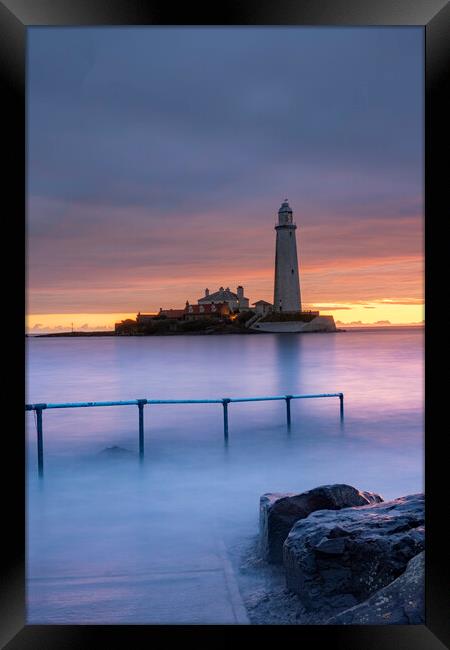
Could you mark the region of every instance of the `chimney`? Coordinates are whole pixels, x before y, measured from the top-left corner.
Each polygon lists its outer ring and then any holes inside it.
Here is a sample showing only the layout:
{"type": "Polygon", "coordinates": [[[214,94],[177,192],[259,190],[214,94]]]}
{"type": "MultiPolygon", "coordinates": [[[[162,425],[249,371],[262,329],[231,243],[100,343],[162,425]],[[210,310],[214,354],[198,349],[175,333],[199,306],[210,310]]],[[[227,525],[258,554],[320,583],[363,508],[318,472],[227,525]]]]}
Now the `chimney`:
{"type": "Polygon", "coordinates": [[[209,293],[209,289],[207,287],[205,290],[205,297],[208,297],[210,292],[209,293]]]}
{"type": "Polygon", "coordinates": [[[237,295],[239,300],[241,300],[244,296],[244,290],[242,286],[240,284],[237,288],[237,295]]]}

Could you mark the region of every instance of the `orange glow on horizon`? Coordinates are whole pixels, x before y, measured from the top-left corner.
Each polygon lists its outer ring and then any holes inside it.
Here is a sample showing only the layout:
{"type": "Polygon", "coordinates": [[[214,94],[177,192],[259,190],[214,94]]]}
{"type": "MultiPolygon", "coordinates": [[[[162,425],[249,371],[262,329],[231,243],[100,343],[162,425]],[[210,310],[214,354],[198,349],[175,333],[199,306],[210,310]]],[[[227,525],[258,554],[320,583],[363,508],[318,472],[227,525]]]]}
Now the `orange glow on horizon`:
{"type": "MultiPolygon", "coordinates": [[[[321,302],[304,304],[302,308],[307,309],[319,310],[321,314],[331,314],[339,326],[346,327],[370,325],[374,326],[393,325],[419,325],[424,323],[424,303],[419,299],[400,300],[381,299],[364,302],[332,303],[321,302]]],[[[73,323],[73,331],[113,330],[115,323],[128,318],[134,319],[139,309],[132,312],[49,314],[31,314],[26,317],[26,332],[34,334],[62,331],[71,331],[73,323]]],[[[152,311],[141,309],[141,313],[152,313],[152,311]]]]}

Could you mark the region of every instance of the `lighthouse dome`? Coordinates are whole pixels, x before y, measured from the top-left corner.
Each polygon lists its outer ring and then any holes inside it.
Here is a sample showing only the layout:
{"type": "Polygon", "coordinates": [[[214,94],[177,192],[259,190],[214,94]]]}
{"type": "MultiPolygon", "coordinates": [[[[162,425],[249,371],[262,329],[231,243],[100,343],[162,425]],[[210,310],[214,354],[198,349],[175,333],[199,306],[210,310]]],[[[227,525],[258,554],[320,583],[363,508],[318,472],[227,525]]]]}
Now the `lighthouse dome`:
{"type": "Polygon", "coordinates": [[[285,199],[285,200],[282,204],[278,212],[279,214],[282,213],[292,213],[292,209],[290,207],[287,199],[285,199]]]}

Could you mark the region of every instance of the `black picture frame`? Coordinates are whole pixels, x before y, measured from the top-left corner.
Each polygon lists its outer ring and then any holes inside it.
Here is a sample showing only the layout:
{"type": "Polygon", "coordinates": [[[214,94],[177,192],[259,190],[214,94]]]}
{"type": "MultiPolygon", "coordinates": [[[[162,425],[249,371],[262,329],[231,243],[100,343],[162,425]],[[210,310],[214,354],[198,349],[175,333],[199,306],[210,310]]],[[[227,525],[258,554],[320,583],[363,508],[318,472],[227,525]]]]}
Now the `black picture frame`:
{"type": "Polygon", "coordinates": [[[238,634],[241,641],[250,641],[262,630],[257,626],[35,626],[25,624],[25,446],[23,436],[24,375],[25,355],[23,341],[23,329],[25,275],[19,260],[25,260],[25,148],[26,144],[25,123],[26,36],[28,27],[38,25],[271,25],[422,26],[425,31],[425,138],[426,346],[426,429],[425,444],[426,526],[426,626],[266,626],[263,634],[293,635],[296,642],[306,649],[316,644],[345,650],[422,649],[431,650],[448,647],[450,639],[450,621],[447,536],[444,531],[448,518],[448,498],[445,481],[447,465],[445,452],[447,429],[438,414],[439,405],[445,415],[445,384],[433,380],[440,369],[447,370],[439,350],[445,332],[439,301],[442,297],[435,290],[434,279],[445,273],[448,254],[443,228],[449,215],[447,194],[448,158],[444,136],[448,106],[445,102],[445,84],[448,67],[450,5],[443,0],[231,0],[220,5],[204,7],[145,0],[0,0],[0,63],[3,92],[3,157],[7,164],[3,180],[3,199],[8,198],[10,206],[3,219],[4,250],[16,248],[17,254],[4,277],[8,310],[13,314],[13,330],[6,333],[14,344],[13,365],[17,378],[17,391],[8,395],[4,409],[14,416],[12,425],[4,425],[2,433],[2,462],[12,470],[4,480],[2,505],[4,526],[0,599],[0,647],[39,650],[106,647],[116,644],[133,648],[146,646],[157,639],[166,641],[177,633],[185,644],[211,633],[226,642],[238,634]]]}

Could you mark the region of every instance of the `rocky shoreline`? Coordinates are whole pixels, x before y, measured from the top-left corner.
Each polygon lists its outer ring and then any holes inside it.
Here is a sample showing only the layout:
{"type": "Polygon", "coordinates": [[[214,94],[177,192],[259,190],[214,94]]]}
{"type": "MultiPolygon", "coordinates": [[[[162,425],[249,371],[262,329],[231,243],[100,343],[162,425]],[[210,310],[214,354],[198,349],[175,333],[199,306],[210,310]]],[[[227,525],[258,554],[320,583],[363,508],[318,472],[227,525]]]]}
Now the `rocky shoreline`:
{"type": "Polygon", "coordinates": [[[407,495],[387,502],[378,494],[362,491],[350,485],[336,484],[316,488],[300,494],[263,494],[260,500],[260,529],[258,538],[253,540],[240,558],[241,589],[251,622],[256,624],[424,624],[424,555],[425,538],[423,494],[407,495]]]}

